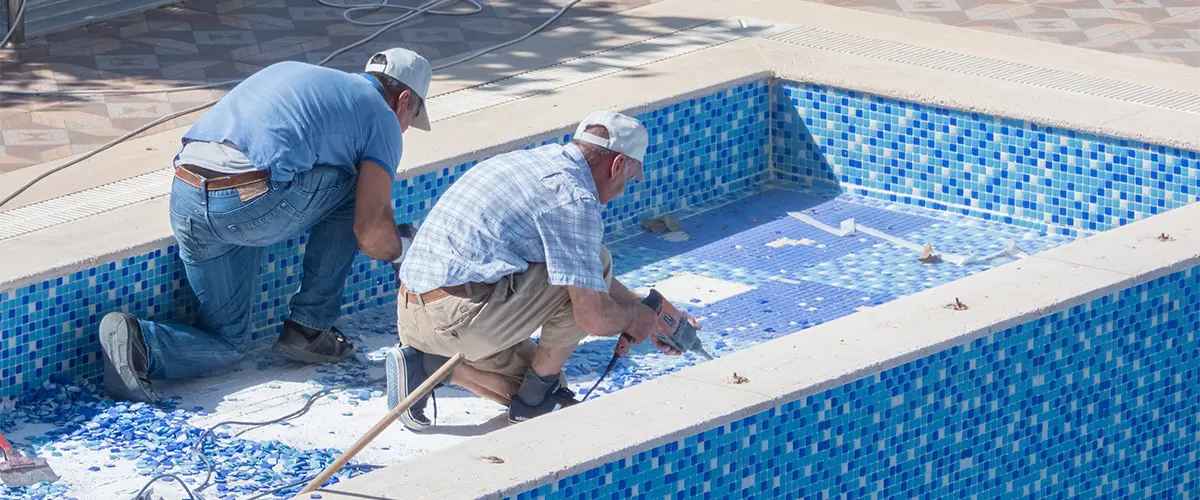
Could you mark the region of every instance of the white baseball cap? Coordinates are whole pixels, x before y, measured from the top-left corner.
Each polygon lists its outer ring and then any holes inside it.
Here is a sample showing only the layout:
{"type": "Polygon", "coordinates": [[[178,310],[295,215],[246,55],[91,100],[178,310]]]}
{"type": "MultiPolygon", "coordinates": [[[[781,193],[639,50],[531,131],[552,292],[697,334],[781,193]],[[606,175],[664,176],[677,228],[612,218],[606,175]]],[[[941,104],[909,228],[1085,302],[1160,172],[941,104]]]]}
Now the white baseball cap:
{"type": "MultiPolygon", "coordinates": [[[[639,120],[620,113],[608,110],[600,110],[590,114],[579,124],[573,139],[597,145],[615,152],[623,154],[642,163],[648,144],[648,132],[644,126],[639,120]],[[607,139],[585,132],[586,128],[595,125],[601,125],[607,129],[609,137],[607,139]]],[[[640,181],[644,180],[640,168],[635,178],[640,181]]]]}
{"type": "MultiPolygon", "coordinates": [[[[389,76],[412,89],[415,94],[427,105],[428,101],[428,93],[432,76],[432,66],[425,58],[410,50],[402,48],[393,48],[375,54],[369,59],[364,72],[379,72],[389,76]]],[[[428,109],[426,105],[414,120],[413,127],[426,131],[430,130],[428,109]]]]}

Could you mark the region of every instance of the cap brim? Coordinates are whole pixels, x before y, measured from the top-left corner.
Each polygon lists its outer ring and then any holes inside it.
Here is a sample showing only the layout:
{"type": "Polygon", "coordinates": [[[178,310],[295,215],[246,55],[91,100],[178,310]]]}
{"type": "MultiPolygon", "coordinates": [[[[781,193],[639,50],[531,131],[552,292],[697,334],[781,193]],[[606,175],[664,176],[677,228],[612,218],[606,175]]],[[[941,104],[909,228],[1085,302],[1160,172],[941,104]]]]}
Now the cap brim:
{"type": "Polygon", "coordinates": [[[421,111],[419,115],[413,119],[411,126],[420,130],[426,131],[430,131],[431,127],[429,119],[428,107],[426,106],[421,111]]]}

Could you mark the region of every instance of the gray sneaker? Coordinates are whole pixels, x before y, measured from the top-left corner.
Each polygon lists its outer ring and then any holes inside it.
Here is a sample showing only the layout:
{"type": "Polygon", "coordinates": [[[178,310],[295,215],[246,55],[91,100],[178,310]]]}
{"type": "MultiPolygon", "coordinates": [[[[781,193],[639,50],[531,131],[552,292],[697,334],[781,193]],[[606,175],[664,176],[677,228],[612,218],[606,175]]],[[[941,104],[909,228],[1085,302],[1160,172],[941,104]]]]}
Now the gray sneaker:
{"type": "Polygon", "coordinates": [[[104,357],[104,381],[106,392],[114,399],[134,402],[153,403],[158,399],[151,389],[151,384],[148,378],[148,354],[138,320],[131,314],[120,312],[108,313],[102,320],[99,331],[100,341],[104,357]]]}
{"type": "Polygon", "coordinates": [[[350,341],[335,327],[328,330],[320,331],[309,328],[290,320],[286,320],[279,336],[272,349],[281,354],[296,361],[313,364],[324,363],[336,363],[347,359],[353,356],[355,351],[354,344],[350,341]]]}
{"type": "Polygon", "coordinates": [[[578,404],[580,401],[576,399],[576,394],[568,388],[560,386],[557,380],[548,390],[543,401],[537,405],[530,405],[518,394],[512,395],[508,413],[510,423],[515,424],[527,421],[560,409],[578,404]]]}
{"type": "MultiPolygon", "coordinates": [[[[385,368],[387,384],[387,406],[389,410],[393,409],[426,381],[429,377],[424,368],[424,353],[408,346],[388,348],[385,353],[385,368]]],[[[436,397],[432,391],[418,400],[399,416],[399,420],[410,430],[418,432],[432,427],[435,423],[424,413],[430,398],[434,398],[434,415],[436,419],[436,397]]]]}

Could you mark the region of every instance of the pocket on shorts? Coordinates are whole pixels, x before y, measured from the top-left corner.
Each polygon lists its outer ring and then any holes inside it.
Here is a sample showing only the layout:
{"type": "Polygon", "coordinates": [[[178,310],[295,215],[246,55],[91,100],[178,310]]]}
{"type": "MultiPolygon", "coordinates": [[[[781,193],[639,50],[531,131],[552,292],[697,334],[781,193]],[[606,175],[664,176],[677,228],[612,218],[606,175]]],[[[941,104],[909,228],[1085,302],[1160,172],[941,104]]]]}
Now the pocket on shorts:
{"type": "Polygon", "coordinates": [[[430,325],[433,332],[437,335],[459,338],[461,333],[468,328],[483,308],[486,302],[452,296],[444,298],[426,306],[432,314],[430,325]]]}

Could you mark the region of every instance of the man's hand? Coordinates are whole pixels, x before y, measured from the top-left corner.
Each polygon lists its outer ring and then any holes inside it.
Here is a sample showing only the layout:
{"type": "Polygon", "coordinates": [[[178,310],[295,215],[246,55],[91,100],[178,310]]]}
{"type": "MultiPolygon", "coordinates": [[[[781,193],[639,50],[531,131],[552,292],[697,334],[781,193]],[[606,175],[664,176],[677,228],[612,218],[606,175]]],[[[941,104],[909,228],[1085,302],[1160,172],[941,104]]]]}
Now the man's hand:
{"type": "Polygon", "coordinates": [[[662,341],[658,335],[654,335],[651,339],[653,345],[661,352],[669,356],[679,356],[683,354],[681,351],[662,341]]]}
{"type": "Polygon", "coordinates": [[[408,252],[416,233],[416,227],[406,223],[397,225],[396,227],[402,243],[402,255],[397,259],[390,262],[394,272],[395,283],[398,289],[401,285],[400,274],[401,267],[404,257],[408,252]]]}
{"type": "MultiPolygon", "coordinates": [[[[615,301],[622,304],[636,304],[647,310],[652,311],[641,303],[643,299],[614,277],[610,282],[609,293],[610,297],[615,301]]],[[[678,356],[684,353],[662,340],[660,336],[666,335],[671,332],[666,331],[668,325],[663,322],[661,317],[656,315],[655,324],[651,331],[649,338],[654,346],[661,352],[670,356],[678,356]]],[[[697,321],[682,311],[679,311],[685,320],[697,330],[702,329],[697,321]]],[[[640,343],[645,340],[639,338],[636,343],[640,343]]],[[[630,336],[635,337],[631,331],[630,336]]]]}
{"type": "Polygon", "coordinates": [[[401,251],[402,253],[400,257],[392,261],[393,267],[398,270],[409,250],[415,238],[417,229],[411,224],[404,223],[396,226],[402,245],[401,251]]]}
{"type": "MultiPolygon", "coordinates": [[[[666,355],[673,356],[678,356],[683,354],[683,352],[660,339],[659,334],[664,335],[668,335],[673,332],[667,331],[668,325],[664,323],[659,324],[660,330],[651,338],[653,345],[666,355]]],[[[663,309],[672,309],[677,310],[681,316],[680,321],[687,321],[694,329],[698,331],[702,328],[698,322],[684,311],[676,309],[673,305],[666,307],[663,309]]],[[[666,301],[665,297],[663,300],[666,301]]]]}
{"type": "MultiPolygon", "coordinates": [[[[633,338],[635,344],[640,344],[648,338],[654,338],[654,334],[659,330],[659,317],[653,310],[644,305],[638,303],[629,305],[633,308],[634,314],[634,318],[631,324],[623,333],[626,333],[633,338]]],[[[657,343],[657,338],[653,340],[657,343]]]]}

